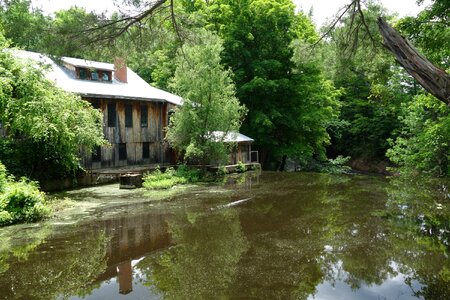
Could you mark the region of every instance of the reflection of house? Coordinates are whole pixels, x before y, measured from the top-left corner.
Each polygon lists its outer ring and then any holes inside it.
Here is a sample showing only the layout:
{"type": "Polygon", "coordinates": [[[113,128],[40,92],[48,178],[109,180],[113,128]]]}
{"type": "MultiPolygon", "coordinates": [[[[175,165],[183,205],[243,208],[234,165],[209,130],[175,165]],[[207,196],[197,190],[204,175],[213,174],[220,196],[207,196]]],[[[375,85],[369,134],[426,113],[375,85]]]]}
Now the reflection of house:
{"type": "Polygon", "coordinates": [[[225,143],[231,143],[235,144],[231,150],[230,157],[228,163],[231,164],[236,164],[239,162],[245,163],[258,162],[257,151],[252,151],[251,144],[255,141],[249,137],[235,131],[231,131],[226,134],[221,131],[213,131],[212,134],[214,140],[221,141],[225,143]]]}
{"type": "Polygon", "coordinates": [[[138,164],[161,163],[170,162],[170,156],[163,142],[163,128],[167,126],[169,110],[182,102],[180,97],[151,86],[126,66],[122,60],[118,59],[114,64],[97,62],[74,58],[62,57],[60,63],[56,63],[48,57],[38,53],[22,51],[17,51],[17,56],[34,60],[50,65],[50,70],[45,74],[49,79],[55,81],[56,85],[66,91],[74,92],[103,112],[103,130],[106,138],[111,145],[96,149],[92,155],[86,156],[83,162],[86,169],[93,169],[114,167],[138,164]]]}
{"type": "MultiPolygon", "coordinates": [[[[133,290],[133,263],[151,253],[171,246],[172,242],[166,221],[170,216],[160,211],[156,210],[150,216],[148,213],[127,215],[123,217],[104,220],[99,220],[97,226],[104,231],[109,240],[106,246],[106,251],[105,255],[107,264],[106,270],[96,278],[96,282],[102,282],[116,278],[119,286],[119,294],[130,294],[133,290]]],[[[142,207],[136,207],[137,210],[146,208],[144,204],[142,207]]]]}

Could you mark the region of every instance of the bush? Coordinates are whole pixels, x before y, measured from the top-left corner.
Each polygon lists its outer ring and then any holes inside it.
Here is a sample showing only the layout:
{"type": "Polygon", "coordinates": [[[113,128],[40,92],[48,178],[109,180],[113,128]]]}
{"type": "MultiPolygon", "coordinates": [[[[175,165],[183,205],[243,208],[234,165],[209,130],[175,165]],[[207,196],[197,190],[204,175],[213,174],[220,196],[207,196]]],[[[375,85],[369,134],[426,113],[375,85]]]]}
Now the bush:
{"type": "Polygon", "coordinates": [[[176,171],[176,176],[184,178],[189,182],[194,183],[200,181],[201,177],[201,174],[199,169],[193,168],[189,168],[188,166],[184,165],[179,165],[176,171]]]}
{"type": "Polygon", "coordinates": [[[222,165],[218,167],[217,175],[222,176],[223,176],[229,173],[226,167],[222,165]]]}
{"type": "Polygon", "coordinates": [[[22,222],[32,222],[44,218],[50,214],[50,210],[45,205],[45,196],[39,189],[36,183],[23,178],[19,181],[15,182],[12,177],[8,177],[5,166],[0,161],[0,226],[5,225],[22,222]]]}
{"type": "Polygon", "coordinates": [[[51,211],[45,205],[45,196],[38,188],[37,183],[28,181],[26,179],[22,179],[17,182],[7,182],[3,192],[0,196],[0,225],[4,225],[22,222],[30,222],[39,220],[49,215],[51,211]]]}
{"type": "Polygon", "coordinates": [[[167,168],[164,173],[158,168],[152,172],[144,174],[143,180],[144,180],[143,186],[148,189],[167,189],[172,187],[178,184],[193,183],[198,182],[201,178],[199,170],[194,168],[190,168],[185,165],[179,165],[177,169],[171,168],[167,168]]]}
{"type": "Polygon", "coordinates": [[[244,164],[240,161],[239,161],[236,167],[236,171],[239,173],[242,173],[246,171],[246,167],[245,164],[244,164]]]}
{"type": "Polygon", "coordinates": [[[304,160],[300,162],[301,167],[299,168],[303,171],[312,172],[328,173],[333,174],[343,174],[351,172],[351,167],[346,165],[350,159],[350,156],[345,157],[340,155],[335,158],[336,159],[318,160],[314,159],[304,160]]]}
{"type": "Polygon", "coordinates": [[[7,175],[5,166],[0,162],[0,194],[4,189],[4,188],[6,185],[7,179],[7,175]]]}

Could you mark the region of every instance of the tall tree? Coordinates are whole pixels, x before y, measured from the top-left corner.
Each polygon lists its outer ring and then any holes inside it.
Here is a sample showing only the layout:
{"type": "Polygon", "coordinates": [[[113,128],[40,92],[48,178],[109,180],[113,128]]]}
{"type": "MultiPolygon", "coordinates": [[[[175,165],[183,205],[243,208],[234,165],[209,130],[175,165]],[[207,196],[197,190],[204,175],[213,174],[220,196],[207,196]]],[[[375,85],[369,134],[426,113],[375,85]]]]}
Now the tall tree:
{"type": "Polygon", "coordinates": [[[226,154],[226,147],[223,141],[228,133],[239,130],[245,111],[244,106],[240,105],[235,95],[235,88],[231,78],[231,73],[222,66],[220,55],[223,50],[222,42],[219,37],[203,29],[189,44],[185,44],[180,50],[176,59],[177,67],[171,84],[173,89],[184,99],[183,105],[176,109],[168,129],[167,138],[171,146],[183,153],[187,159],[196,160],[205,165],[212,160],[222,160],[226,154]]]}
{"type": "Polygon", "coordinates": [[[196,11],[201,15],[200,19],[206,27],[216,31],[224,40],[223,62],[232,69],[234,82],[236,83],[238,99],[250,110],[241,130],[255,139],[261,153],[262,163],[266,165],[277,160],[282,162],[287,156],[298,158],[324,157],[324,145],[328,143],[328,136],[325,128],[329,114],[321,114],[323,107],[332,112],[334,108],[329,101],[333,96],[331,84],[323,82],[319,70],[311,65],[300,67],[292,60],[293,52],[292,42],[297,38],[303,41],[312,41],[317,35],[310,19],[301,13],[296,15],[293,3],[289,0],[278,1],[270,0],[242,0],[238,1],[222,0],[206,2],[200,0],[189,5],[188,9],[196,11]],[[304,72],[310,72],[310,79],[304,72]]]}
{"type": "MultiPolygon", "coordinates": [[[[400,69],[393,67],[395,63],[390,54],[379,48],[373,48],[371,40],[362,38],[367,34],[363,31],[359,32],[358,43],[354,44],[355,39],[349,39],[349,34],[354,28],[353,12],[343,17],[342,23],[329,33],[330,37],[324,45],[327,72],[334,82],[343,92],[340,98],[342,104],[341,117],[347,126],[333,128],[333,145],[329,148],[333,155],[341,154],[365,161],[374,161],[385,160],[385,153],[389,146],[387,139],[392,137],[392,131],[397,129],[400,125],[397,119],[401,103],[408,99],[408,88],[402,85],[404,77],[400,69]]],[[[376,23],[377,16],[384,12],[382,7],[378,5],[371,5],[364,12],[368,28],[375,42],[380,44],[381,40],[376,23]]]]}

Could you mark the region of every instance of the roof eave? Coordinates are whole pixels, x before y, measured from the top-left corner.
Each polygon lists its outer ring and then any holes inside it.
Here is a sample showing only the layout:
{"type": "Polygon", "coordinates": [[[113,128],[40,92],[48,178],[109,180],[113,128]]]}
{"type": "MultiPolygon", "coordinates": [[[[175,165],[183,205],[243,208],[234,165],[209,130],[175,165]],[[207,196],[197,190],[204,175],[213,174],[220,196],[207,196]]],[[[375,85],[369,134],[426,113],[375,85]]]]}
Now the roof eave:
{"type": "Polygon", "coordinates": [[[78,92],[75,94],[77,94],[82,97],[91,98],[100,98],[105,99],[103,98],[109,99],[130,100],[138,101],[155,102],[166,102],[171,103],[171,102],[164,99],[153,98],[137,97],[126,96],[116,95],[100,94],[82,93],[78,92]]]}

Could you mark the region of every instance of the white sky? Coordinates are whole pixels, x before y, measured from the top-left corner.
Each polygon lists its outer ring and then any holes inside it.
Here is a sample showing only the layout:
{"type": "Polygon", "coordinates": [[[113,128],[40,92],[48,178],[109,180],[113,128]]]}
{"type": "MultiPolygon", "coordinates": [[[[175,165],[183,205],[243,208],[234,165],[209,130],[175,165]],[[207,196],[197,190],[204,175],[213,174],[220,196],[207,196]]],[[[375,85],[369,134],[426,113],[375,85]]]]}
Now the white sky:
{"type": "MultiPolygon", "coordinates": [[[[350,3],[350,0],[293,0],[297,7],[298,8],[302,8],[307,14],[312,6],[313,10],[313,19],[319,27],[325,23],[327,19],[333,18],[333,16],[337,13],[339,9],[350,3]]],[[[429,0],[425,0],[423,4],[419,7],[416,3],[417,0],[379,0],[385,8],[387,8],[389,12],[393,13],[397,13],[400,17],[413,15],[414,16],[425,7],[432,2],[429,0]]]]}
{"type": "MultiPolygon", "coordinates": [[[[33,6],[42,8],[46,13],[52,13],[61,9],[66,9],[74,5],[86,8],[86,10],[100,12],[116,10],[112,0],[32,0],[33,6]]],[[[333,17],[339,9],[350,2],[350,0],[293,0],[297,7],[303,9],[306,13],[313,7],[313,19],[319,27],[328,19],[333,17]]],[[[416,5],[416,0],[378,0],[391,12],[395,12],[399,14],[399,16],[411,15],[415,15],[427,5],[431,0],[425,0],[425,4],[420,7],[416,5]]]]}

